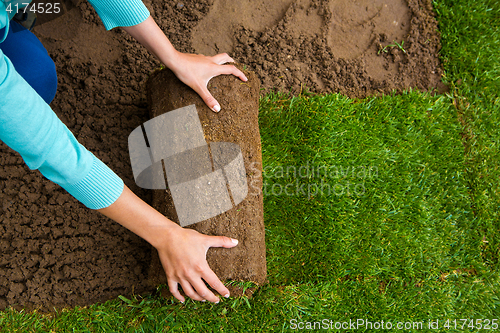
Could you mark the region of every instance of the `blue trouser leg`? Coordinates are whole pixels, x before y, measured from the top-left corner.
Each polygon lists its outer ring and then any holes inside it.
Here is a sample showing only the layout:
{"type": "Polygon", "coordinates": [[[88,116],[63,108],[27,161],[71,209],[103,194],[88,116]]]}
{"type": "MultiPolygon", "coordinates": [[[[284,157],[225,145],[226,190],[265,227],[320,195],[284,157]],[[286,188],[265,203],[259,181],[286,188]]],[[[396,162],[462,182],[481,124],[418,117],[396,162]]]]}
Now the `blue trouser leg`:
{"type": "MultiPolygon", "coordinates": [[[[50,57],[46,49],[35,35],[14,21],[10,21],[10,29],[6,39],[0,44],[0,48],[3,52],[12,62],[16,70],[45,101],[49,103],[54,99],[57,88],[57,76],[54,62],[50,57]]],[[[5,28],[0,30],[0,35],[2,35],[5,28]]]]}

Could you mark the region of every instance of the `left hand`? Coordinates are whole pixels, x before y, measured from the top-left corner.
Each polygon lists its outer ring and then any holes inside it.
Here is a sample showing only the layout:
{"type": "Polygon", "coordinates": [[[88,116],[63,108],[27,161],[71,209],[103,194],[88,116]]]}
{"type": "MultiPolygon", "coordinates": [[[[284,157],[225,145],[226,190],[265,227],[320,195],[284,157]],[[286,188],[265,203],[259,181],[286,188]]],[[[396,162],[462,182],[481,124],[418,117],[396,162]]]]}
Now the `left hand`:
{"type": "Polygon", "coordinates": [[[201,301],[207,300],[214,303],[218,303],[219,299],[206,285],[206,283],[221,295],[227,298],[230,294],[228,289],[219,279],[209,266],[206,259],[207,250],[211,247],[217,247],[232,248],[237,245],[237,241],[225,236],[209,236],[201,234],[194,230],[179,227],[177,228],[159,229],[158,232],[164,234],[160,241],[154,245],[158,252],[163,267],[167,276],[169,289],[173,296],[180,301],[184,303],[185,299],[179,292],[178,286],[181,286],[185,294],[194,300],[201,301]]]}

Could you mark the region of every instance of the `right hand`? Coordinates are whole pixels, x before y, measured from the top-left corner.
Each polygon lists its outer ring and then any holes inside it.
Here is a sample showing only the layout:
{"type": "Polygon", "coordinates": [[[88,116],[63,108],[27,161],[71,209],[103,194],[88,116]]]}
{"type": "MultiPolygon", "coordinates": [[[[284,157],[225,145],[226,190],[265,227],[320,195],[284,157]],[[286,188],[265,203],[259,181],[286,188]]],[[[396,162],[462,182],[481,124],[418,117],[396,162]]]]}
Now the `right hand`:
{"type": "Polygon", "coordinates": [[[218,303],[219,299],[213,292],[208,289],[204,282],[207,283],[222,296],[229,297],[229,291],[210,268],[206,260],[206,253],[210,247],[218,247],[231,248],[237,246],[237,241],[225,236],[208,236],[191,229],[184,229],[180,227],[169,229],[162,238],[163,240],[160,244],[155,246],[158,251],[161,262],[167,276],[169,289],[173,296],[181,302],[185,301],[184,297],[180,294],[178,287],[180,285],[186,295],[194,300],[201,301],[207,300],[214,303],[218,303]]]}
{"type": "Polygon", "coordinates": [[[234,61],[227,53],[223,53],[213,56],[207,56],[196,54],[190,54],[177,52],[176,57],[171,69],[179,79],[199,94],[209,108],[215,112],[219,112],[221,108],[218,102],[209,91],[207,87],[209,81],[214,77],[220,75],[233,75],[239,78],[244,82],[248,80],[244,73],[233,65],[228,63],[233,63],[234,61]]]}
{"type": "Polygon", "coordinates": [[[239,78],[243,81],[248,81],[244,73],[232,65],[224,65],[235,61],[230,56],[224,53],[213,56],[208,56],[193,54],[181,53],[176,50],[151,16],[141,23],[128,27],[121,27],[138,41],[156,55],[160,61],[173,71],[178,78],[200,95],[209,108],[216,112],[220,111],[220,105],[207,89],[207,85],[211,78],[220,75],[233,75],[239,78]]]}

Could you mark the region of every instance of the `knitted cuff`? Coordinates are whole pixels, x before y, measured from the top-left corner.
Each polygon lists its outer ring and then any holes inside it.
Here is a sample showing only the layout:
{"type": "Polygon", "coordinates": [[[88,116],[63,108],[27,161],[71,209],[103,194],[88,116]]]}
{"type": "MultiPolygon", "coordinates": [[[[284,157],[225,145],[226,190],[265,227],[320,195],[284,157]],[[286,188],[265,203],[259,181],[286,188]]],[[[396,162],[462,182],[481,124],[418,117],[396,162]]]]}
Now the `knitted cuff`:
{"type": "Polygon", "coordinates": [[[108,167],[101,161],[94,156],[92,168],[85,178],[77,183],[62,186],[65,190],[90,209],[99,209],[107,207],[116,201],[123,191],[124,185],[123,181],[108,167]]]}

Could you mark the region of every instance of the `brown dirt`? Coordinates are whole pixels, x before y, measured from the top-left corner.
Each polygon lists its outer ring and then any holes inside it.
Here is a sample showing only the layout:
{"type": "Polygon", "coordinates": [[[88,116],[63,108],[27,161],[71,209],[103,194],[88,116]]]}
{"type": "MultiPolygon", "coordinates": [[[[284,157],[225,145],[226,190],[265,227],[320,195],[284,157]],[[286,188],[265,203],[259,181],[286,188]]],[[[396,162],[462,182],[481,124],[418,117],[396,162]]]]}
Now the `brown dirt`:
{"type": "Polygon", "coordinates": [[[219,52],[228,52],[238,61],[249,65],[258,75],[266,92],[272,88],[299,93],[305,89],[318,93],[340,92],[351,97],[364,97],[371,94],[388,93],[394,89],[400,90],[414,87],[424,90],[436,88],[440,91],[447,89],[440,82],[442,72],[437,55],[440,48],[440,40],[430,0],[359,0],[355,1],[335,0],[277,0],[272,2],[263,0],[245,0],[236,2],[231,0],[215,0],[208,14],[195,28],[192,38],[194,50],[199,53],[212,54],[219,52]],[[404,51],[397,47],[384,47],[403,42],[404,51]]]}
{"type": "MultiPolygon", "coordinates": [[[[339,92],[355,97],[411,87],[425,89],[438,86],[441,72],[437,54],[440,48],[439,35],[430,0],[344,1],[311,0],[241,1],[213,0],[146,0],[145,4],[177,49],[186,52],[202,52],[208,54],[225,51],[257,73],[265,92],[274,89],[299,92],[306,88],[314,92],[339,92]],[[378,54],[380,48],[404,40],[405,53],[393,46],[378,54]]],[[[0,310],[10,305],[18,307],[42,307],[83,305],[112,298],[118,295],[150,290],[147,284],[147,272],[151,256],[148,244],[115,223],[85,208],[62,189],[27,168],[20,157],[1,143],[0,150],[0,310]]],[[[106,33],[92,7],[85,1],[65,0],[62,15],[42,18],[35,31],[55,61],[59,76],[58,93],[51,107],[81,142],[120,175],[129,187],[146,201],[151,203],[151,192],[135,187],[128,157],[127,140],[131,131],[148,119],[144,85],[150,72],[160,65],[149,53],[118,28],[106,33]]]]}

